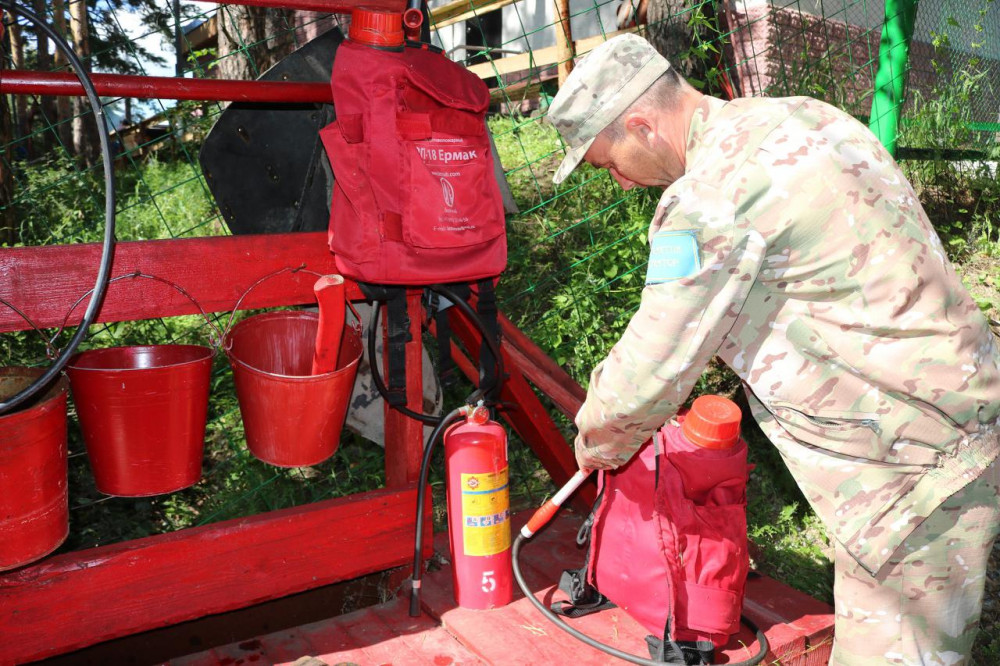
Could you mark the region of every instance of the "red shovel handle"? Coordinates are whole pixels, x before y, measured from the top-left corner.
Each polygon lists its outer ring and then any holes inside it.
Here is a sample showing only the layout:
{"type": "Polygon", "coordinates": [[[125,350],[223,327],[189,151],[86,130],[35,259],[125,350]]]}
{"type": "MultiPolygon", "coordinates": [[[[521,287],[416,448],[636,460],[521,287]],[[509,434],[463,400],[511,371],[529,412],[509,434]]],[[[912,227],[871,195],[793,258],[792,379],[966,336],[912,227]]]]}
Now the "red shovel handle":
{"type": "Polygon", "coordinates": [[[314,286],[314,291],[319,307],[319,324],[317,332],[312,369],[312,375],[328,373],[336,370],[339,350],[345,322],[345,287],[344,278],[339,275],[327,275],[318,279],[314,286]]]}

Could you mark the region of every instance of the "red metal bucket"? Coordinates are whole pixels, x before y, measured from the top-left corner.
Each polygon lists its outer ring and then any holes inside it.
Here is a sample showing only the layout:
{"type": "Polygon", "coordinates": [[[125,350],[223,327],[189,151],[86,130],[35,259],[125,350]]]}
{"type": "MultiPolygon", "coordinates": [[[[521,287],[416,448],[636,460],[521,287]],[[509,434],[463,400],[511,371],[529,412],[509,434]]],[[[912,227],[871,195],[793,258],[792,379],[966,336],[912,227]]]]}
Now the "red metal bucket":
{"type": "Polygon", "coordinates": [[[316,313],[303,311],[277,311],[254,316],[240,322],[226,335],[223,345],[231,364],[248,447],[253,455],[264,462],[281,467],[296,467],[313,465],[328,459],[337,449],[362,351],[360,332],[348,325],[341,340],[336,371],[311,376],[319,318],[316,313]]]}
{"type": "MultiPolygon", "coordinates": [[[[30,402],[31,406],[0,417],[0,571],[22,566],[51,553],[64,541],[68,533],[67,454],[67,380],[62,376],[39,400],[30,402]]],[[[13,368],[0,368],[0,398],[5,400],[21,392],[43,373],[45,369],[13,368]]]]}
{"type": "Polygon", "coordinates": [[[196,345],[154,345],[95,349],[75,355],[67,366],[74,398],[97,489],[108,495],[138,497],[172,492],[194,485],[200,479],[213,349],[196,345]]]}

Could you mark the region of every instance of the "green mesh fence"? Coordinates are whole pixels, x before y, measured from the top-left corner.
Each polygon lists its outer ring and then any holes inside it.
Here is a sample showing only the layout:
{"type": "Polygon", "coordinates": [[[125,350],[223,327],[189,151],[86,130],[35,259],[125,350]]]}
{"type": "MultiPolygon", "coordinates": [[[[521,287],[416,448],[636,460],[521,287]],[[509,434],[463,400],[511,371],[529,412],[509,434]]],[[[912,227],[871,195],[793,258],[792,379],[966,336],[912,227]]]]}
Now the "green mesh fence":
{"type": "MultiPolygon", "coordinates": [[[[490,121],[506,176],[521,212],[508,218],[510,266],[500,285],[504,311],[581,383],[619,335],[638,304],[647,253],[645,231],[659,194],[642,190],[623,191],[605,174],[584,166],[558,187],[550,180],[565,151],[557,134],[542,120],[564,65],[623,29],[644,34],[702,89],[717,96],[808,95],[829,101],[869,123],[880,65],[886,5],[879,0],[706,2],[569,0],[561,22],[558,3],[502,0],[435,2],[431,2],[431,41],[479,74],[491,88],[495,106],[490,121]]],[[[318,500],[382,484],[381,450],[349,435],[333,460],[313,468],[281,471],[254,460],[246,451],[229,369],[219,355],[214,372],[203,481],[193,489],[158,498],[131,500],[101,497],[93,487],[75,419],[71,435],[72,549],[318,500]]],[[[253,79],[298,46],[326,30],[344,30],[349,20],[333,15],[183,2],[179,20],[154,1],[91,3],[88,63],[101,72],[253,79]]],[[[95,241],[100,237],[103,199],[100,163],[86,137],[93,119],[75,99],[4,94],[0,108],[0,228],[4,245],[46,245],[95,241]]],[[[917,9],[908,56],[891,78],[902,79],[905,96],[896,136],[902,148],[996,149],[1000,63],[1000,10],[993,0],[925,1],[917,9]]],[[[115,122],[116,173],[119,186],[119,240],[228,234],[204,181],[197,157],[200,143],[224,107],[216,103],[105,99],[106,109],[115,122]]],[[[163,342],[204,342],[209,334],[204,322],[194,316],[96,327],[86,346],[163,342]]],[[[28,25],[5,16],[2,68],[57,71],[66,67],[28,25]]],[[[46,364],[45,347],[34,334],[20,333],[0,337],[0,348],[10,364],[46,364]]],[[[70,39],[81,0],[34,3],[70,39]]],[[[529,456],[515,456],[513,476],[523,478],[526,494],[545,492],[529,456]]],[[[111,288],[129,289],[127,279],[111,288]]],[[[896,103],[879,113],[895,113],[896,103]]]]}

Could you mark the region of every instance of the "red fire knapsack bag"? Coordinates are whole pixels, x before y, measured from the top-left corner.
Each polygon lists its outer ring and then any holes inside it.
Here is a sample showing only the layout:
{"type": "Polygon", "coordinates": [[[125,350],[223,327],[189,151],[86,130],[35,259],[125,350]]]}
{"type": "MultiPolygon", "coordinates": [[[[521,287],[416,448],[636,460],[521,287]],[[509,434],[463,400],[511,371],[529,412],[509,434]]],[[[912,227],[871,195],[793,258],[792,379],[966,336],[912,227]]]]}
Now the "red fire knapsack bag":
{"type": "Polygon", "coordinates": [[[490,143],[484,119],[490,96],[482,80],[428,45],[411,45],[395,50],[374,48],[348,40],[338,48],[331,81],[337,120],[320,132],[335,175],[328,240],[340,273],[362,282],[411,285],[471,281],[499,275],[506,266],[505,220],[501,196],[494,174],[490,143]]]}
{"type": "Polygon", "coordinates": [[[590,519],[590,545],[586,569],[566,572],[559,586],[571,596],[571,603],[555,603],[551,610],[571,617],[617,605],[650,631],[650,653],[670,663],[711,664],[715,649],[724,645],[739,628],[749,562],[746,520],[747,447],[744,440],[707,460],[694,451],[679,449],[671,443],[677,425],[667,424],[626,464],[613,471],[601,473],[598,481],[599,499],[590,519]]]}

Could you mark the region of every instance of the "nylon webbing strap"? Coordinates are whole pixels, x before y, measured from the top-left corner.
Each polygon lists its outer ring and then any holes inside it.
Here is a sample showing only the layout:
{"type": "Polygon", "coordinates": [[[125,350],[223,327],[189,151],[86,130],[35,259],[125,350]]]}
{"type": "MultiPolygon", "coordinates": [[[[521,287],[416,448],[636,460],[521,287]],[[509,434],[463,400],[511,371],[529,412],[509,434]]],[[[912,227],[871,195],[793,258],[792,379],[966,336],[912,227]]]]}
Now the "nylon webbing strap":
{"type": "MultiPolygon", "coordinates": [[[[488,335],[499,345],[499,334],[498,311],[493,279],[485,279],[478,282],[477,312],[486,330],[483,334],[488,335]]],[[[488,385],[496,387],[487,398],[499,400],[500,384],[497,377],[497,362],[484,337],[481,344],[480,353],[480,387],[488,385]]]]}
{"type": "Polygon", "coordinates": [[[559,589],[569,596],[569,601],[554,601],[549,608],[556,614],[570,618],[577,618],[607,609],[614,608],[615,604],[602,595],[597,589],[586,582],[587,565],[577,570],[564,570],[560,578],[559,589]]]}
{"type": "MultiPolygon", "coordinates": [[[[367,299],[385,303],[387,309],[386,324],[388,333],[386,348],[384,354],[388,361],[388,370],[386,378],[387,402],[393,406],[405,406],[407,402],[406,389],[406,344],[412,340],[408,313],[406,287],[379,285],[358,281],[358,285],[367,299]]],[[[373,364],[376,362],[374,358],[368,361],[373,364]]]]}
{"type": "Polygon", "coordinates": [[[447,308],[439,308],[433,313],[436,325],[436,338],[438,349],[438,373],[442,386],[451,387],[457,383],[454,361],[451,352],[451,332],[447,308]]]}
{"type": "Polygon", "coordinates": [[[710,641],[675,641],[658,638],[652,635],[647,635],[646,641],[651,659],[668,664],[682,664],[690,666],[710,665],[714,663],[714,644],[710,641]]]}
{"type": "Polygon", "coordinates": [[[387,304],[388,326],[388,374],[387,379],[388,401],[391,406],[402,406],[407,404],[406,387],[406,369],[405,346],[411,339],[406,294],[405,288],[387,287],[386,292],[389,297],[387,304]]]}

